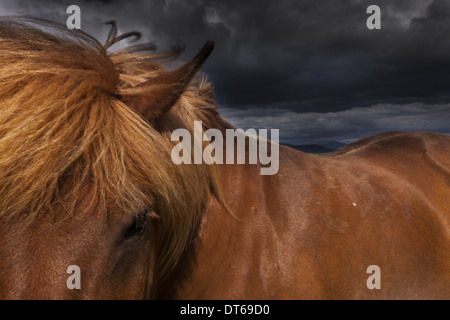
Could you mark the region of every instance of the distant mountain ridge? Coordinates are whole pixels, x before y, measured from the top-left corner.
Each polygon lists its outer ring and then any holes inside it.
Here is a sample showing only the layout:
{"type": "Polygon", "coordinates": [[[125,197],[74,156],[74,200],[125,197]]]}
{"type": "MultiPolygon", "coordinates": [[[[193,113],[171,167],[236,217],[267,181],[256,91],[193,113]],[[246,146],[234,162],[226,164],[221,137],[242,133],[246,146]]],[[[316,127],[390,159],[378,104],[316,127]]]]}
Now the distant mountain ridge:
{"type": "Polygon", "coordinates": [[[333,150],[337,150],[347,145],[348,144],[338,142],[336,141],[332,141],[328,143],[323,145],[325,147],[333,150]]]}
{"type": "Polygon", "coordinates": [[[331,142],[321,145],[323,144],[313,144],[299,145],[283,144],[294,149],[307,153],[319,154],[320,153],[329,153],[346,146],[346,144],[335,141],[331,141],[331,142]]]}

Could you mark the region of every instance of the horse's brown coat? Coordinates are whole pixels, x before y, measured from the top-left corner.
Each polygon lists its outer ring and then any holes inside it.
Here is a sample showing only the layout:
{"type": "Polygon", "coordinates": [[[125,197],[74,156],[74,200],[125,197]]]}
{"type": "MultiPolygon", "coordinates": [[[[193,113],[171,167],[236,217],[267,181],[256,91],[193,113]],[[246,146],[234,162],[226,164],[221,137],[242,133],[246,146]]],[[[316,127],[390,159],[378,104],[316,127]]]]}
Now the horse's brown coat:
{"type": "Polygon", "coordinates": [[[236,220],[225,213],[213,200],[204,215],[199,237],[180,265],[178,274],[172,279],[176,289],[170,297],[193,299],[374,299],[449,299],[450,293],[450,136],[423,132],[391,132],[366,138],[327,156],[322,157],[304,154],[287,148],[280,148],[280,172],[274,176],[259,176],[258,169],[250,165],[226,165],[221,167],[222,185],[231,209],[240,220],[236,220]],[[371,265],[378,265],[381,269],[382,290],[368,290],[366,268],[371,265]]]}

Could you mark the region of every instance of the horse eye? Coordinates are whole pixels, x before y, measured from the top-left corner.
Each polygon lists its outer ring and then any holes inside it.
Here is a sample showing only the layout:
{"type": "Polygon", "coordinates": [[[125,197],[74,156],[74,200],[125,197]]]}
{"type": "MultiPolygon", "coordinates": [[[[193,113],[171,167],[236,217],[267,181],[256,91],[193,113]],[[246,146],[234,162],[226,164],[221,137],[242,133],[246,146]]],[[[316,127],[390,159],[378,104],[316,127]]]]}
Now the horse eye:
{"type": "Polygon", "coordinates": [[[148,218],[151,214],[153,212],[153,208],[149,208],[149,209],[133,217],[133,219],[131,223],[125,232],[124,231],[123,238],[124,242],[131,242],[139,239],[143,237],[145,234],[147,230],[148,223],[148,218]]]}

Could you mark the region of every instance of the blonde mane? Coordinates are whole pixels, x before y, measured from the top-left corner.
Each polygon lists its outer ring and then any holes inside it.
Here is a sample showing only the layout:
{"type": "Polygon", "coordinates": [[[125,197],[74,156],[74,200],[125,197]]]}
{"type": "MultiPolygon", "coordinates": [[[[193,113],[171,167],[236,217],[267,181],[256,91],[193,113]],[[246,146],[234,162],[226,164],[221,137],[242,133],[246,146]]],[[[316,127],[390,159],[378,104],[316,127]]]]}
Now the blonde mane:
{"type": "Polygon", "coordinates": [[[174,54],[148,53],[138,52],[139,47],[131,47],[112,53],[108,52],[108,47],[124,37],[117,37],[114,27],[104,46],[95,39],[80,31],[67,30],[65,26],[42,20],[27,18],[1,18],[0,23],[0,218],[21,217],[28,222],[33,221],[41,215],[54,213],[56,207],[63,207],[68,216],[73,215],[82,198],[83,190],[88,186],[93,198],[90,208],[95,208],[95,212],[107,213],[110,208],[118,208],[125,213],[138,213],[147,208],[150,194],[157,212],[160,216],[158,230],[159,273],[163,280],[174,267],[188,242],[192,240],[192,231],[198,225],[201,212],[210,194],[219,195],[213,166],[203,165],[176,165],[170,160],[173,144],[170,140],[171,130],[185,128],[192,131],[193,120],[201,120],[207,128],[221,121],[215,106],[213,88],[204,77],[199,77],[182,96],[175,107],[154,126],[149,124],[129,106],[120,100],[120,95],[139,83],[168,71],[158,59],[172,59],[174,54]]]}

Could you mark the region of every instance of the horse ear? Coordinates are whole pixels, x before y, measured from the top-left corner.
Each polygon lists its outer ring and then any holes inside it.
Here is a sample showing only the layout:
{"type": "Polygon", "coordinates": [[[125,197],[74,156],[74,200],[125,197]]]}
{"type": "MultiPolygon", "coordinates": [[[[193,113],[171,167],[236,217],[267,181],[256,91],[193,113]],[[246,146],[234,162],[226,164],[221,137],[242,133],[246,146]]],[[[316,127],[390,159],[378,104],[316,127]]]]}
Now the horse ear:
{"type": "Polygon", "coordinates": [[[169,111],[186,89],[192,80],[214,48],[214,42],[208,41],[194,58],[182,66],[173,70],[156,77],[148,80],[136,86],[130,90],[131,94],[122,94],[122,100],[149,121],[155,120],[164,114],[169,111]]]}

